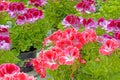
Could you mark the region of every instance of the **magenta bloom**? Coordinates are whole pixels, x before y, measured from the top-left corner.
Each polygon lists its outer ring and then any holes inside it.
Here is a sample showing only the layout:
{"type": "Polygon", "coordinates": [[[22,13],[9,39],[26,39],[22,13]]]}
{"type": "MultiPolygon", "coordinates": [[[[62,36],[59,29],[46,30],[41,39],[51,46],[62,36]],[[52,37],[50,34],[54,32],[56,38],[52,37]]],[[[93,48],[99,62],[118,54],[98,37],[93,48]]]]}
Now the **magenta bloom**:
{"type": "Polygon", "coordinates": [[[8,29],[9,26],[5,25],[7,26],[3,25],[0,25],[0,49],[5,50],[11,49],[10,48],[10,39],[8,29]]]}
{"type": "Polygon", "coordinates": [[[12,19],[13,18],[17,16],[16,15],[22,14],[26,11],[25,8],[24,4],[21,2],[14,2],[9,4],[8,13],[12,19]]]}
{"type": "Polygon", "coordinates": [[[30,4],[37,7],[40,6],[41,7],[45,5],[46,5],[47,1],[46,3],[46,0],[29,0],[28,3],[29,4],[30,4]]]}
{"type": "Polygon", "coordinates": [[[66,27],[70,27],[71,26],[77,29],[81,28],[80,27],[80,23],[81,25],[82,18],[72,15],[69,15],[67,16],[63,19],[62,24],[66,27]]]}
{"type": "Polygon", "coordinates": [[[3,2],[0,2],[0,12],[4,10],[6,11],[7,10],[9,6],[9,2],[5,1],[1,1],[3,2]]]}
{"type": "Polygon", "coordinates": [[[92,18],[87,19],[89,20],[83,19],[83,22],[82,22],[85,28],[93,29],[97,28],[98,25],[97,24],[92,18]]]}
{"type": "Polygon", "coordinates": [[[104,19],[105,18],[102,18],[98,19],[98,25],[103,27],[101,28],[107,30],[107,27],[110,22],[104,19]]]}
{"type": "Polygon", "coordinates": [[[108,20],[104,20],[104,18],[100,18],[98,21],[98,25],[102,26],[102,28],[109,32],[116,32],[120,31],[120,19],[116,19],[114,20],[110,19],[108,20]]]}
{"type": "Polygon", "coordinates": [[[96,10],[95,6],[96,8],[96,4],[94,0],[82,0],[82,2],[80,2],[75,6],[76,10],[80,12],[85,13],[95,12],[96,10]]]}
{"type": "Polygon", "coordinates": [[[114,38],[120,41],[120,32],[115,32],[114,34],[114,38]]]}
{"type": "Polygon", "coordinates": [[[39,10],[35,8],[30,8],[32,9],[29,9],[26,11],[27,12],[22,15],[19,15],[17,18],[16,24],[17,23],[19,25],[21,25],[27,23],[34,23],[36,20],[41,19],[44,17],[42,10],[39,10]]]}

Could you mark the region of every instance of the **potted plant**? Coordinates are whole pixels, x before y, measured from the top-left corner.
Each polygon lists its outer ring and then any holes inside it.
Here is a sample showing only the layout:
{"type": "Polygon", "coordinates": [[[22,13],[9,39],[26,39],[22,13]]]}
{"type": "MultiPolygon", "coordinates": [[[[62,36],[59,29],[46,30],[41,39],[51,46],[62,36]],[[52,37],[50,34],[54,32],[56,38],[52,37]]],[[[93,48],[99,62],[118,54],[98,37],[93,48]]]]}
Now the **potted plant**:
{"type": "MultiPolygon", "coordinates": [[[[12,50],[13,50],[16,55],[13,56],[15,56],[17,60],[17,55],[19,59],[21,59],[21,61],[19,63],[19,64],[24,65],[26,64],[23,62],[29,62],[29,58],[33,58],[31,56],[35,57],[37,52],[36,51],[36,50],[40,50],[42,47],[42,42],[45,37],[50,34],[51,34],[51,31],[53,31],[57,29],[57,27],[56,27],[60,20],[61,21],[67,14],[71,13],[75,13],[76,12],[72,6],[75,4],[76,4],[77,1],[69,1],[71,2],[65,0],[61,1],[54,1],[48,0],[46,3],[46,0],[43,0],[42,4],[39,3],[41,2],[35,2],[37,1],[31,2],[33,0],[25,1],[17,0],[15,3],[15,0],[11,0],[9,3],[8,9],[4,12],[0,13],[4,15],[1,16],[1,24],[6,24],[10,26],[9,30],[9,34],[11,43],[11,49],[10,49],[9,53],[13,53],[12,50]],[[39,19],[41,20],[38,20],[37,13],[38,15],[37,11],[38,9],[40,14],[39,19]],[[34,15],[34,19],[32,18],[30,13],[33,13],[34,15]],[[25,55],[29,56],[28,57],[28,58],[25,59],[25,55]],[[26,55],[30,53],[30,56],[28,55],[26,55]],[[58,5],[60,6],[55,6],[58,5]],[[68,6],[69,4],[69,8],[68,6]],[[30,51],[32,52],[29,52],[30,51]]],[[[7,53],[8,53],[7,51],[3,51],[7,53]]],[[[18,60],[17,61],[18,63],[18,60]]]]}
{"type": "MultiPolygon", "coordinates": [[[[1,19],[3,19],[0,24],[4,24],[10,26],[8,30],[10,41],[11,45],[9,50],[5,51],[6,50],[1,50],[2,53],[0,54],[2,55],[1,58],[2,62],[1,63],[7,62],[11,62],[16,63],[18,62],[17,55],[20,60],[21,58],[20,62],[24,63],[24,60],[28,60],[30,58],[36,57],[36,52],[37,54],[36,50],[41,48],[42,44],[42,41],[46,35],[46,34],[50,28],[45,25],[45,20],[46,19],[42,20],[39,19],[43,19],[44,15],[42,10],[36,7],[27,7],[27,5],[26,5],[21,2],[8,2],[7,9],[6,9],[3,11],[2,7],[0,8],[2,9],[0,15],[1,13],[1,19]],[[11,54],[11,57],[5,60],[5,56],[6,57],[11,54]],[[12,60],[13,57],[15,60],[12,60]],[[4,53],[6,53],[7,54],[2,54],[4,53]],[[33,52],[28,52],[31,51],[33,52]],[[15,56],[16,58],[14,58],[15,56]]],[[[5,5],[1,3],[2,6],[4,6],[5,5]]]]}

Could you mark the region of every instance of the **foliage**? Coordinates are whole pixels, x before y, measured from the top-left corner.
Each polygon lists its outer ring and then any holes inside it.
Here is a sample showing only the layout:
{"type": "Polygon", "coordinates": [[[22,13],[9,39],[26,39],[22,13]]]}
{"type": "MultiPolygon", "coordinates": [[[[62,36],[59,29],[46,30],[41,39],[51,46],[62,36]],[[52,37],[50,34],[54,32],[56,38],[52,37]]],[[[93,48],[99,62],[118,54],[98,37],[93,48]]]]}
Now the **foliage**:
{"type": "Polygon", "coordinates": [[[76,9],[75,11],[74,6],[77,2],[77,0],[71,1],[73,0],[52,0],[54,1],[48,0],[48,2],[46,6],[44,7],[45,13],[46,17],[47,15],[46,19],[47,19],[46,23],[47,23],[49,27],[53,27],[53,28],[57,29],[57,25],[58,25],[61,20],[62,22],[62,20],[66,15],[71,14],[75,14],[76,13],[76,9]]]}
{"type": "Polygon", "coordinates": [[[19,52],[18,54],[16,50],[11,50],[3,51],[5,50],[0,50],[0,64],[5,63],[16,63],[20,60],[15,56],[18,56],[19,52]]]}
{"type": "MultiPolygon", "coordinates": [[[[46,37],[46,33],[47,35],[51,34],[51,31],[56,30],[56,27],[58,24],[66,15],[71,13],[72,14],[76,13],[75,9],[74,8],[75,3],[76,5],[77,0],[76,1],[64,0],[60,1],[58,0],[53,0],[55,1],[48,0],[47,5],[41,8],[39,6],[38,9],[42,9],[43,10],[44,18],[35,22],[36,23],[25,24],[21,26],[18,26],[16,23],[16,18],[10,18],[8,14],[5,12],[1,12],[0,19],[1,17],[0,22],[0,24],[5,24],[3,25],[7,24],[10,25],[9,31],[11,40],[12,47],[11,51],[9,51],[10,55],[11,53],[12,55],[14,50],[14,54],[15,53],[13,57],[12,56],[11,54],[11,59],[14,57],[16,58],[14,58],[17,62],[18,61],[16,56],[18,56],[20,52],[29,51],[31,47],[32,46],[37,49],[38,49],[38,50],[42,48],[42,42],[45,37],[46,37]]],[[[27,3],[28,0],[22,0],[22,1],[27,7],[31,7],[33,6],[28,6],[27,3]]],[[[21,0],[10,0],[10,2],[21,2],[21,0]]],[[[0,63],[4,63],[4,62],[5,56],[8,56],[6,55],[8,54],[4,55],[1,56],[4,57],[4,59],[2,58],[1,58],[3,62],[0,63]]],[[[4,53],[7,53],[9,52],[8,51],[4,51],[4,53]]],[[[3,53],[3,51],[1,52],[0,50],[1,54],[3,53]]]]}
{"type": "Polygon", "coordinates": [[[120,70],[119,69],[120,67],[119,66],[120,62],[119,64],[120,58],[119,51],[116,50],[112,55],[108,56],[103,56],[99,54],[98,55],[98,51],[99,45],[96,43],[92,44],[94,43],[91,43],[87,44],[87,45],[83,47],[82,51],[81,52],[83,56],[84,54],[84,58],[87,60],[87,64],[85,65],[80,65],[78,71],[78,72],[75,73],[75,80],[81,79],[84,80],[88,79],[86,80],[92,80],[90,79],[95,80],[114,80],[114,79],[118,80],[120,78],[119,75],[120,70]],[[112,78],[110,77],[113,76],[112,78]],[[78,73],[79,72],[79,75],[78,73]],[[115,75],[117,76],[114,76],[115,75]]]}
{"type": "MultiPolygon", "coordinates": [[[[47,19],[45,17],[43,20],[39,20],[34,23],[26,24],[24,24],[20,26],[16,24],[16,18],[10,18],[8,14],[6,13],[8,12],[1,12],[0,15],[0,24],[4,24],[4,25],[8,24],[10,26],[9,30],[9,34],[11,41],[11,46],[12,44],[11,48],[12,46],[11,50],[7,51],[4,51],[0,50],[1,59],[0,64],[3,63],[9,62],[13,63],[17,63],[19,61],[17,57],[21,52],[29,51],[31,47],[35,48],[36,49],[40,49],[42,46],[42,41],[45,37],[48,31],[49,29],[50,31],[50,27],[46,24],[47,19]]],[[[13,2],[14,2],[14,0],[10,1],[13,2]]]]}
{"type": "MultiPolygon", "coordinates": [[[[71,80],[71,76],[73,73],[74,80],[119,80],[120,78],[120,72],[119,67],[120,63],[120,51],[116,50],[109,56],[104,56],[99,54],[99,52],[100,44],[96,42],[94,43],[91,42],[83,46],[80,52],[82,55],[83,59],[87,60],[86,61],[86,64],[82,64],[76,61],[73,65],[68,66],[64,65],[60,65],[58,69],[53,71],[49,70],[48,71],[49,75],[52,76],[53,79],[49,79],[51,80],[55,79],[56,80],[71,80]]],[[[85,14],[79,13],[79,12],[74,15],[79,16],[80,16],[84,18],[92,18],[96,20],[96,22],[99,18],[104,17],[106,19],[118,19],[120,15],[119,11],[120,5],[119,7],[120,3],[119,0],[105,0],[105,2],[101,2],[104,0],[96,0],[97,6],[96,5],[97,10],[96,13],[85,14]]],[[[109,33],[104,30],[99,26],[96,30],[97,35],[102,35],[106,33],[112,36],[114,35],[111,33],[109,33]]],[[[59,22],[58,27],[59,29],[64,30],[64,28],[61,22],[59,22]]],[[[79,31],[82,32],[84,30],[83,26],[79,31]]]]}
{"type": "Polygon", "coordinates": [[[115,19],[119,18],[120,14],[119,11],[120,13],[119,8],[120,8],[119,4],[120,6],[120,1],[118,0],[105,0],[103,3],[103,0],[96,0],[97,5],[96,6],[97,10],[96,13],[84,14],[80,14],[82,13],[75,14],[81,16],[85,18],[91,18],[98,19],[102,17],[104,17],[106,19],[115,19]]]}

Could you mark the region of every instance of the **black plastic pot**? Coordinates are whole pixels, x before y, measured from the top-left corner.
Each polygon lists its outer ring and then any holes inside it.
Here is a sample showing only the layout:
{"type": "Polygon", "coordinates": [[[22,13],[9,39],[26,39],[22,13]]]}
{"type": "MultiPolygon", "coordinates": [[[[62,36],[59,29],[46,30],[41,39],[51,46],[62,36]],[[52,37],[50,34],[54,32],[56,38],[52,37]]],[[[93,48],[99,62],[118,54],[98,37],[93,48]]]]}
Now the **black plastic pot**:
{"type": "Polygon", "coordinates": [[[36,57],[36,53],[37,51],[35,49],[34,51],[24,52],[20,53],[18,57],[20,60],[26,60],[31,58],[35,58],[36,57]]]}
{"type": "Polygon", "coordinates": [[[20,66],[21,72],[29,72],[33,70],[33,67],[31,63],[30,62],[31,59],[36,57],[37,50],[35,48],[31,48],[30,51],[22,52],[20,53],[18,57],[20,60],[20,62],[19,61],[18,66],[20,66]],[[24,65],[21,67],[20,63],[21,63],[22,61],[24,65]],[[26,61],[27,61],[27,62],[26,63],[26,61]]]}

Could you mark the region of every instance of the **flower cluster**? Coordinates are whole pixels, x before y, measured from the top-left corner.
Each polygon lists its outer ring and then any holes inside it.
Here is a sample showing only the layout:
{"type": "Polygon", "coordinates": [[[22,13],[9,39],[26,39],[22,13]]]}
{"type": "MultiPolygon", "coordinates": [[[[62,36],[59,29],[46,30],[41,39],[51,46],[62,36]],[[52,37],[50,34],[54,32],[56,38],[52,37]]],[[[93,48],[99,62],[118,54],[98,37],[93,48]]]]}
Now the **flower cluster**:
{"type": "Polygon", "coordinates": [[[10,48],[10,39],[8,30],[9,26],[8,25],[4,26],[6,25],[0,25],[0,49],[5,50],[11,49],[10,48]]]}
{"type": "Polygon", "coordinates": [[[91,18],[88,19],[88,20],[84,18],[75,16],[76,15],[68,15],[63,19],[62,24],[63,26],[64,24],[65,28],[71,26],[77,29],[80,29],[81,24],[82,25],[86,28],[90,28],[91,29],[92,28],[93,29],[97,28],[97,22],[96,22],[91,18]]]}
{"type": "Polygon", "coordinates": [[[82,24],[85,28],[89,28],[92,29],[90,28],[94,29],[98,27],[99,26],[103,27],[101,28],[107,31],[108,32],[120,33],[120,19],[111,20],[113,19],[106,20],[103,18],[98,19],[98,21],[95,21],[91,18],[85,19],[87,18],[78,17],[72,14],[73,15],[68,15],[63,19],[62,24],[63,26],[64,24],[65,28],[71,26],[77,29],[79,29],[82,24]]]}
{"type": "Polygon", "coordinates": [[[20,69],[17,65],[9,63],[5,63],[5,64],[0,65],[0,80],[37,80],[32,76],[30,76],[25,73],[21,72],[20,73],[20,69]]]}
{"type": "Polygon", "coordinates": [[[0,12],[4,11],[2,10],[7,10],[9,5],[9,2],[5,1],[1,1],[3,2],[0,2],[0,12]]]}
{"type": "Polygon", "coordinates": [[[104,18],[100,18],[98,21],[99,25],[103,27],[102,28],[108,31],[109,32],[116,32],[120,31],[120,19],[116,19],[114,20],[110,19],[108,20],[104,20],[104,18]]]}
{"type": "MultiPolygon", "coordinates": [[[[120,25],[120,19],[112,20],[104,20],[104,18],[101,18],[97,21],[99,22],[95,22],[92,18],[89,18],[88,20],[84,18],[78,17],[73,15],[69,15],[67,16],[63,19],[62,24],[66,26],[64,27],[69,26],[71,26],[77,29],[81,28],[77,26],[79,26],[83,25],[85,28],[86,29],[95,29],[99,26],[103,27],[101,28],[109,32],[111,32],[115,35],[114,36],[110,36],[107,34],[105,34],[101,36],[97,36],[97,41],[103,44],[99,51],[100,54],[105,55],[109,55],[114,52],[115,49],[120,49],[120,44],[119,46],[120,42],[120,28],[119,23],[120,25]],[[113,41],[113,45],[112,43],[113,41]]],[[[88,36],[84,34],[84,36],[85,36],[89,37],[88,36]]]]}
{"type": "Polygon", "coordinates": [[[45,5],[46,5],[47,1],[46,3],[46,0],[29,0],[28,3],[29,4],[30,4],[37,7],[40,6],[41,7],[45,5]]]}
{"type": "Polygon", "coordinates": [[[17,17],[17,21],[16,21],[18,25],[21,25],[25,23],[32,23],[39,19],[42,19],[44,16],[42,10],[39,10],[35,8],[31,8],[27,10],[26,13],[22,14],[24,15],[20,15],[17,17]]]}
{"type": "Polygon", "coordinates": [[[23,14],[26,10],[24,9],[26,9],[23,3],[21,2],[12,2],[14,3],[10,3],[9,6],[8,10],[7,11],[11,18],[14,18],[18,15],[23,14]]]}
{"type": "Polygon", "coordinates": [[[78,2],[80,3],[76,4],[75,9],[80,12],[85,13],[95,12],[96,10],[96,4],[94,0],[82,0],[82,2],[78,2]]]}
{"type": "Polygon", "coordinates": [[[120,50],[120,46],[119,43],[120,45],[120,40],[115,37],[109,36],[108,34],[104,34],[101,36],[97,36],[97,41],[100,43],[102,43],[102,45],[99,50],[99,53],[103,55],[108,55],[112,54],[115,50],[116,49],[120,50]]]}
{"type": "Polygon", "coordinates": [[[96,32],[92,29],[86,29],[85,31],[81,32],[81,33],[76,30],[77,29],[72,28],[68,28],[63,31],[59,30],[55,32],[51,35],[44,39],[46,40],[43,42],[45,47],[49,46],[47,50],[45,50],[43,49],[40,53],[38,58],[33,59],[33,65],[35,70],[39,75],[40,73],[40,77],[44,78],[46,75],[46,70],[47,68],[52,70],[56,70],[60,65],[72,65],[76,59],[79,60],[80,63],[85,63],[85,60],[83,60],[80,53],[79,52],[84,44],[87,44],[88,42],[92,42],[96,41],[96,32]]]}
{"type": "MultiPolygon", "coordinates": [[[[38,10],[37,8],[26,8],[24,4],[21,2],[14,2],[10,3],[6,2],[1,2],[0,5],[0,11],[5,10],[7,11],[8,15],[12,18],[16,18],[17,19],[16,22],[19,26],[20,25],[27,23],[32,23],[39,19],[42,19],[44,16],[42,10],[38,10]]],[[[40,5],[41,3],[41,6],[47,2],[44,0],[38,1],[36,0],[35,3],[35,5],[39,3],[40,5]]],[[[31,0],[29,0],[33,3],[35,1],[31,0]]]]}
{"type": "Polygon", "coordinates": [[[109,39],[105,41],[102,45],[99,50],[100,54],[105,55],[109,55],[114,52],[115,49],[118,48],[119,45],[118,44],[116,40],[112,39],[109,39]]]}

